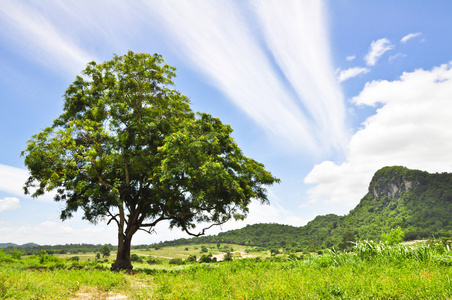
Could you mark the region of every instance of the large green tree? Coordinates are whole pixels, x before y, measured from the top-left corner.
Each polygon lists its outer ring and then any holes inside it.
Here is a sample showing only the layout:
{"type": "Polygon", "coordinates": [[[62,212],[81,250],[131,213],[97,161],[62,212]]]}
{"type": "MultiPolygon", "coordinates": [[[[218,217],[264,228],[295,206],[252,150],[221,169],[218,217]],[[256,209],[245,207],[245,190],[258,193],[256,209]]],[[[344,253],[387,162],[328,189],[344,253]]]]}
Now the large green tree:
{"type": "Polygon", "coordinates": [[[79,209],[83,210],[85,219],[94,223],[101,221],[114,222],[118,228],[118,247],[117,258],[111,269],[131,269],[130,250],[132,237],[139,229],[151,233],[159,222],[167,220],[171,227],[177,227],[194,236],[202,235],[209,227],[222,224],[231,219],[242,219],[246,216],[251,199],[268,202],[265,186],[280,181],[265,170],[263,165],[245,156],[231,136],[232,128],[206,113],[193,113],[188,98],[172,88],[175,69],[165,63],[160,55],[129,52],[122,56],[115,55],[112,60],[99,64],[91,62],[69,87],[64,95],[64,111],[51,125],[32,137],[22,154],[31,175],[23,188],[35,198],[51,190],[56,190],[55,200],[66,204],[60,215],[62,220],[69,218],[79,209]],[[201,229],[196,230],[196,224],[201,224],[201,229]]]}

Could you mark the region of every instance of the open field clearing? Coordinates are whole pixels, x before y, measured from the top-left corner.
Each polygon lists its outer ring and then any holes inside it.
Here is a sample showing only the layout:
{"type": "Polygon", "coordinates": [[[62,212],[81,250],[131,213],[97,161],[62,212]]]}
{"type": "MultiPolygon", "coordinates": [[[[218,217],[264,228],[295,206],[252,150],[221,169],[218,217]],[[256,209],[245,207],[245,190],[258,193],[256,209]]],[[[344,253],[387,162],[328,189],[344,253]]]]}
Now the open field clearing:
{"type": "MultiPolygon", "coordinates": [[[[441,245],[431,246],[424,245],[410,246],[403,245],[391,246],[369,242],[364,242],[357,245],[353,253],[339,253],[329,252],[322,255],[307,255],[290,258],[282,256],[277,257],[237,259],[225,262],[209,263],[196,262],[179,265],[171,265],[165,262],[157,265],[142,263],[134,264],[134,273],[119,273],[109,271],[109,263],[88,261],[72,261],[44,254],[38,256],[15,258],[0,251],[0,299],[7,299],[448,299],[452,297],[452,254],[447,247],[441,245]]],[[[175,249],[139,250],[139,256],[161,251],[162,256],[172,257],[170,253],[174,253],[175,249]]]]}

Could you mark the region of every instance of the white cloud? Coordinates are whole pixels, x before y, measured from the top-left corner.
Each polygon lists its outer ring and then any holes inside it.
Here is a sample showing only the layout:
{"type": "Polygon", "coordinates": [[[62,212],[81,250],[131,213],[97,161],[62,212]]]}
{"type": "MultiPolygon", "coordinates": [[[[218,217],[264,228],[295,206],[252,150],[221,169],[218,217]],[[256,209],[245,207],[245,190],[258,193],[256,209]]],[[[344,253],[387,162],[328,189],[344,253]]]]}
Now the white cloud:
{"type": "Polygon", "coordinates": [[[12,197],[7,197],[3,199],[0,199],[0,212],[7,210],[11,210],[15,209],[20,208],[20,202],[18,198],[12,197]]]}
{"type": "MultiPolygon", "coordinates": [[[[24,192],[23,187],[29,176],[28,170],[24,169],[18,168],[0,164],[0,192],[4,192],[4,193],[20,197],[24,197],[24,192]]],[[[51,201],[56,193],[51,192],[37,198],[41,200],[51,201]]]]}
{"type": "Polygon", "coordinates": [[[375,106],[382,105],[375,114],[367,119],[360,130],[353,135],[350,142],[347,160],[340,164],[327,161],[315,166],[305,178],[305,183],[316,184],[309,190],[310,202],[322,201],[332,203],[340,203],[350,208],[354,207],[366,193],[368,185],[374,173],[383,166],[403,165],[409,168],[425,170],[431,172],[452,172],[452,101],[452,64],[446,64],[429,71],[419,70],[409,73],[404,73],[399,80],[391,81],[375,81],[368,83],[360,94],[352,100],[355,105],[375,106]]]}
{"type": "Polygon", "coordinates": [[[41,245],[49,245],[73,243],[80,243],[103,244],[109,243],[113,244],[117,244],[117,228],[113,226],[109,226],[101,224],[95,226],[89,225],[85,222],[80,226],[81,221],[68,221],[64,222],[48,220],[37,224],[30,223],[19,226],[6,222],[0,223],[0,235],[4,241],[20,244],[31,242],[37,243],[41,245]]]}
{"type": "Polygon", "coordinates": [[[393,46],[388,39],[384,38],[380,39],[372,42],[370,48],[369,52],[367,54],[364,59],[365,60],[367,65],[370,66],[374,66],[382,55],[386,52],[394,48],[394,44],[393,46]]]}
{"type": "Polygon", "coordinates": [[[17,196],[23,196],[24,193],[22,188],[26,181],[29,176],[27,170],[13,167],[1,164],[0,165],[0,192],[3,192],[17,196]]]}
{"type": "Polygon", "coordinates": [[[422,33],[420,32],[416,32],[418,33],[412,33],[408,34],[401,39],[402,44],[403,43],[405,43],[409,40],[416,37],[420,36],[422,33]]]}
{"type": "Polygon", "coordinates": [[[320,149],[319,145],[330,147],[343,143],[345,132],[344,125],[345,111],[341,92],[334,77],[322,7],[318,1],[286,2],[283,6],[275,1],[254,1],[251,13],[256,13],[266,42],[273,56],[269,57],[266,49],[253,30],[258,30],[249,25],[244,18],[243,6],[239,9],[233,2],[191,1],[161,1],[147,5],[154,23],[157,20],[167,28],[168,35],[172,37],[178,53],[209,78],[212,83],[267,132],[292,144],[312,150],[320,149]],[[280,77],[280,71],[273,65],[273,57],[285,77],[280,77]],[[299,97],[292,97],[291,88],[299,97]],[[286,78],[291,86],[287,86],[286,78]]]}
{"type": "Polygon", "coordinates": [[[371,71],[367,68],[359,67],[355,67],[344,70],[340,70],[339,74],[337,78],[339,82],[342,82],[354,77],[355,77],[361,74],[365,74],[370,72],[371,71]]]}
{"type": "Polygon", "coordinates": [[[352,61],[357,57],[354,55],[350,56],[347,56],[346,59],[348,61],[352,61]]]}

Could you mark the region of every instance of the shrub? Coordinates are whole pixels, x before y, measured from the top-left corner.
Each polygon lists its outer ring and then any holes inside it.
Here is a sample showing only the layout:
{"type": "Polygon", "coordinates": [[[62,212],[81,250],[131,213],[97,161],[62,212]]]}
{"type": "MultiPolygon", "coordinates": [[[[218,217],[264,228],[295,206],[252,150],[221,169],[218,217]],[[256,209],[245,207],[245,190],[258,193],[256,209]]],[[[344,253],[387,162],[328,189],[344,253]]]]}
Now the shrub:
{"type": "Polygon", "coordinates": [[[184,264],[184,261],[180,258],[174,258],[170,260],[169,263],[169,264],[180,265],[184,264]]]}
{"type": "Polygon", "coordinates": [[[232,253],[228,251],[224,256],[223,260],[226,261],[232,261],[233,259],[233,255],[232,253]]]}
{"type": "Polygon", "coordinates": [[[14,250],[10,252],[11,257],[14,259],[20,259],[22,255],[22,253],[16,249],[14,249],[14,250]]]}
{"type": "Polygon", "coordinates": [[[161,261],[154,257],[150,256],[147,260],[147,263],[152,265],[153,264],[161,264],[161,261]]]}
{"type": "Polygon", "coordinates": [[[132,262],[137,262],[141,263],[143,262],[143,258],[134,253],[135,254],[131,254],[131,258],[130,256],[132,262]]]}
{"type": "MultiPolygon", "coordinates": [[[[209,263],[213,262],[212,257],[212,255],[202,255],[199,260],[199,263],[209,263]]],[[[216,259],[215,260],[216,262],[216,259]]]]}
{"type": "Polygon", "coordinates": [[[186,262],[196,262],[197,260],[196,256],[194,255],[190,255],[186,260],[186,262]]]}
{"type": "Polygon", "coordinates": [[[382,242],[391,245],[397,244],[403,241],[404,239],[404,233],[400,226],[398,228],[392,229],[390,233],[382,235],[382,242]]]}

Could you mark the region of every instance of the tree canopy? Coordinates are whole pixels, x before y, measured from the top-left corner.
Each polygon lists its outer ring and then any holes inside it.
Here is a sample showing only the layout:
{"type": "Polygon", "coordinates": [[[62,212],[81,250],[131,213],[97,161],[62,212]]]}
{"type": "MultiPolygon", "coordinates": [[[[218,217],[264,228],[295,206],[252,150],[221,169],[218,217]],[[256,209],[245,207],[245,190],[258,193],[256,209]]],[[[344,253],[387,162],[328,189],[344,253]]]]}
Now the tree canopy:
{"type": "Polygon", "coordinates": [[[265,186],[280,181],[265,169],[263,164],[245,156],[231,135],[232,128],[206,113],[195,113],[191,110],[189,98],[172,88],[176,69],[166,64],[159,54],[134,53],[130,51],[124,56],[114,55],[112,60],[99,64],[91,61],[79,77],[69,86],[64,95],[64,112],[48,127],[28,141],[27,148],[22,153],[31,175],[24,186],[25,192],[37,197],[51,190],[56,190],[55,200],[66,204],[60,215],[63,220],[72,217],[74,212],[80,209],[84,211],[84,219],[94,223],[104,220],[118,225],[118,254],[113,269],[130,269],[130,245],[132,236],[140,229],[150,233],[159,221],[168,220],[171,227],[177,227],[194,236],[202,235],[210,226],[222,224],[231,219],[243,219],[248,212],[248,206],[253,198],[268,203],[265,186]],[[199,230],[195,229],[197,223],[208,224],[199,230]]]}

